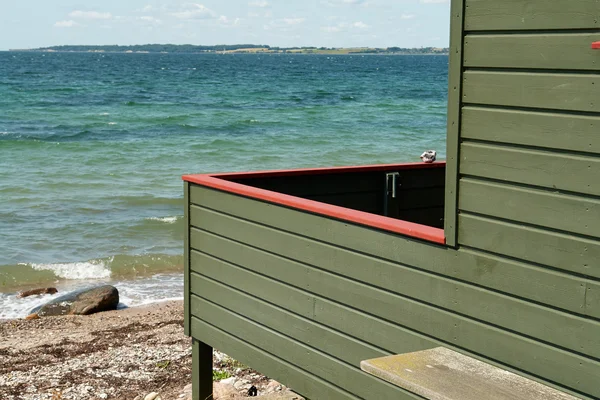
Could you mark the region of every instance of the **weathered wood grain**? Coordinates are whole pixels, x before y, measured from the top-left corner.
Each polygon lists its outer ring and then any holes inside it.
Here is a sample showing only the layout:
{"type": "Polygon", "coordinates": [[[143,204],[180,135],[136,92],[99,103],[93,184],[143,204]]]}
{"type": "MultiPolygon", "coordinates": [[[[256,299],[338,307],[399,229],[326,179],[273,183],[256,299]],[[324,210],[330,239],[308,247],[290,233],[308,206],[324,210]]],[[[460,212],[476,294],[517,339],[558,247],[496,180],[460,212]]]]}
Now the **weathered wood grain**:
{"type": "Polygon", "coordinates": [[[482,35],[468,35],[464,37],[463,62],[464,67],[505,68],[522,68],[546,70],[577,70],[600,71],[600,58],[597,51],[593,50],[590,44],[599,38],[598,33],[569,33],[551,34],[546,33],[542,34],[504,34],[482,35]]]}
{"type": "Polygon", "coordinates": [[[518,187],[507,184],[500,184],[473,179],[463,178],[460,182],[460,192],[459,209],[476,213],[535,225],[600,238],[600,199],[595,199],[528,188],[518,187]]]}
{"type": "Polygon", "coordinates": [[[451,21],[449,58],[448,95],[447,140],[446,147],[447,158],[446,163],[445,198],[444,221],[444,230],[446,242],[449,246],[456,246],[457,223],[457,185],[459,165],[459,149],[461,118],[461,105],[463,74],[462,62],[463,54],[464,0],[451,0],[451,21]]]}
{"type": "MultiPolygon", "coordinates": [[[[247,240],[243,242],[281,255],[270,254],[229,240],[196,230],[192,231],[192,244],[194,248],[200,248],[208,254],[236,265],[241,265],[256,272],[320,295],[343,304],[360,304],[377,295],[368,293],[377,288],[386,289],[398,295],[495,325],[577,351],[583,351],[600,359],[600,323],[542,307],[514,298],[503,296],[461,283],[406,268],[395,268],[391,265],[373,266],[366,271],[355,271],[368,264],[358,257],[352,261],[348,256],[343,267],[329,267],[325,261],[327,253],[312,245],[311,250],[315,257],[303,257],[300,251],[283,251],[278,249],[292,247],[293,237],[286,242],[279,241],[274,247],[264,247],[263,243],[270,243],[274,236],[263,230],[244,231],[241,226],[230,226],[220,233],[233,239],[231,232],[239,232],[238,239],[252,235],[261,237],[265,241],[247,240]],[[312,263],[303,265],[288,259],[312,263]],[[354,278],[354,280],[340,278],[337,274],[354,278]],[[356,298],[352,299],[345,298],[349,292],[356,298]],[[373,288],[365,287],[372,284],[373,288]]],[[[309,248],[299,242],[294,247],[300,249],[309,248]]],[[[226,225],[228,221],[220,219],[220,227],[226,225]]],[[[204,215],[207,224],[210,216],[204,215]]]]}
{"type": "MultiPolygon", "coordinates": [[[[342,302],[351,307],[357,307],[365,312],[405,326],[412,325],[412,329],[433,336],[477,354],[484,354],[492,360],[513,366],[554,382],[597,396],[600,392],[596,384],[600,368],[600,363],[568,352],[559,350],[530,339],[525,338],[433,308],[377,291],[372,292],[368,298],[360,296],[360,290],[347,288],[342,302]],[[389,310],[395,310],[390,315],[389,310]]],[[[192,268],[199,263],[203,263],[202,272],[210,278],[272,303],[277,303],[287,299],[273,293],[290,287],[274,280],[211,257],[194,252],[192,257],[199,257],[197,263],[193,260],[192,268]]],[[[250,333],[247,326],[234,326],[224,327],[220,325],[225,330],[246,335],[256,346],[261,347],[260,343],[254,342],[263,340],[266,335],[265,328],[261,336],[260,330],[250,333]]],[[[302,354],[312,357],[317,352],[293,351],[286,345],[286,359],[297,361],[302,354]]],[[[317,358],[306,362],[315,366],[312,370],[317,373],[320,368],[317,358]]],[[[223,321],[223,312],[215,314],[214,320],[223,321]]],[[[278,345],[272,344],[276,347],[262,348],[270,352],[276,349],[278,345]]],[[[343,291],[343,287],[337,287],[335,291],[343,291]]],[[[334,281],[321,283],[332,285],[334,281]]],[[[319,310],[315,306],[313,315],[319,310]]]]}
{"type": "Polygon", "coordinates": [[[560,153],[544,150],[535,150],[496,145],[464,142],[461,147],[461,174],[495,179],[507,182],[513,182],[534,185],[547,188],[591,195],[600,196],[600,157],[582,156],[560,153]]]}
{"type": "Polygon", "coordinates": [[[191,325],[193,336],[202,338],[216,348],[228,354],[235,354],[236,360],[249,365],[273,378],[286,383],[299,393],[318,399],[320,397],[335,400],[359,400],[359,398],[329,383],[309,372],[297,367],[283,359],[261,350],[252,344],[242,340],[196,317],[192,317],[191,325]]]}
{"type": "Polygon", "coordinates": [[[554,149],[600,154],[600,116],[586,116],[556,113],[536,112],[529,112],[506,109],[496,109],[477,107],[464,107],[462,111],[463,124],[461,134],[462,138],[504,143],[510,143],[554,149]]]}
{"type": "MultiPolygon", "coordinates": [[[[450,250],[445,247],[428,244],[408,239],[399,239],[397,235],[371,230],[366,230],[360,227],[242,197],[193,185],[191,189],[191,199],[194,204],[203,204],[207,207],[231,215],[326,243],[336,252],[332,259],[337,260],[334,265],[343,266],[346,261],[345,252],[354,251],[370,256],[364,262],[369,265],[385,260],[409,266],[416,266],[420,269],[507,293],[575,312],[584,313],[585,283],[584,279],[537,266],[468,249],[450,250]]],[[[600,316],[600,305],[596,305],[596,315],[600,316]]],[[[349,255],[350,259],[354,259],[354,255],[349,255]]]]}
{"type": "MultiPolygon", "coordinates": [[[[390,353],[403,353],[413,351],[417,349],[425,349],[434,347],[442,343],[426,337],[417,333],[366,314],[362,312],[323,298],[311,297],[310,309],[305,308],[305,304],[294,302],[298,298],[303,298],[306,294],[288,285],[286,290],[291,294],[287,297],[279,298],[277,304],[272,303],[273,298],[269,295],[276,289],[276,285],[271,287],[269,292],[260,297],[252,296],[252,290],[249,295],[259,301],[264,301],[277,307],[291,312],[298,316],[302,316],[311,321],[357,339],[367,347],[374,346],[390,353]]],[[[208,279],[216,285],[240,292],[241,287],[232,288],[203,276],[204,279],[208,279]]],[[[206,288],[196,276],[197,288],[206,288]]],[[[203,266],[196,268],[200,275],[203,271],[203,266]]],[[[356,358],[350,354],[344,356],[349,359],[356,358]]],[[[209,261],[205,266],[214,266],[209,261]]],[[[327,347],[326,342],[319,345],[327,347]]],[[[203,296],[198,291],[198,296],[203,296]]],[[[204,293],[204,297],[209,296],[204,293]]]]}
{"type": "MultiPolygon", "coordinates": [[[[337,359],[327,355],[311,347],[307,344],[299,342],[244,317],[197,297],[194,316],[226,332],[233,332],[235,336],[276,357],[281,358],[314,375],[361,398],[393,399],[406,400],[418,400],[418,396],[409,393],[398,387],[380,380],[368,374],[337,359]]],[[[322,394],[315,394],[317,398],[323,398],[322,394]]]]}
{"type": "Polygon", "coordinates": [[[203,298],[240,315],[300,342],[309,344],[316,349],[356,367],[360,365],[361,361],[369,358],[385,356],[391,354],[367,343],[355,339],[342,332],[338,332],[319,324],[309,319],[301,317],[275,305],[267,303],[255,297],[243,293],[236,289],[219,283],[201,275],[195,275],[193,279],[194,287],[194,294],[191,301],[193,315],[201,315],[198,298],[203,298]]]}
{"type": "Polygon", "coordinates": [[[463,76],[463,103],[522,107],[593,112],[600,112],[600,75],[590,74],[568,74],[521,72],[492,72],[467,70],[463,76]]]}
{"type": "Polygon", "coordinates": [[[572,29],[592,29],[600,27],[600,6],[598,0],[504,0],[500,1],[494,0],[466,0],[466,13],[465,30],[469,31],[512,30],[549,30],[572,29]]]}
{"type": "Polygon", "coordinates": [[[188,182],[184,182],[183,188],[184,194],[184,240],[183,242],[184,266],[184,331],[185,335],[190,336],[190,329],[189,296],[189,254],[190,249],[189,242],[189,231],[190,227],[189,222],[190,221],[189,214],[190,200],[189,196],[190,190],[190,185],[188,182]]]}
{"type": "Polygon", "coordinates": [[[460,219],[461,225],[459,235],[460,243],[472,247],[510,256],[524,260],[541,263],[556,268],[598,278],[600,274],[598,263],[600,256],[600,241],[580,238],[569,235],[476,216],[462,213],[460,219]]]}
{"type": "MultiPolygon", "coordinates": [[[[204,343],[194,339],[192,342],[192,400],[200,400],[213,399],[213,349],[204,343]]],[[[191,320],[191,314],[185,318],[187,319],[189,324],[191,320]]]]}

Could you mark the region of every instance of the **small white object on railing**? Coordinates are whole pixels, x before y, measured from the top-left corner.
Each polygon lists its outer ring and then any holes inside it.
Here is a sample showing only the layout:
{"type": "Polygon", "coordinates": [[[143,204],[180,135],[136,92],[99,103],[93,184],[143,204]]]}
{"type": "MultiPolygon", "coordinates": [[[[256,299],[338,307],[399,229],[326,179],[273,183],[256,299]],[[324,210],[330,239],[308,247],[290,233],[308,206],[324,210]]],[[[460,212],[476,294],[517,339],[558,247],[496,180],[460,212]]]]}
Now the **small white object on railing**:
{"type": "Polygon", "coordinates": [[[436,156],[437,154],[435,150],[427,150],[420,156],[421,160],[426,163],[432,163],[436,160],[436,156]]]}

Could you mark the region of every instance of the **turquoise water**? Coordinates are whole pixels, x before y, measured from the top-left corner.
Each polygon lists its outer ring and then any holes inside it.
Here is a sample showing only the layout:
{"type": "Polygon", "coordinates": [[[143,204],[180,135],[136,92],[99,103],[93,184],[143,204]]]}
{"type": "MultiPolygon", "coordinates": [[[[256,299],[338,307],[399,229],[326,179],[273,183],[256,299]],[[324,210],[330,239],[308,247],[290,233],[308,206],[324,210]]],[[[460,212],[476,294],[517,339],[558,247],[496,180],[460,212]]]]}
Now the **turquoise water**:
{"type": "Polygon", "coordinates": [[[170,282],[158,297],[181,296],[182,240],[182,174],[192,173],[369,164],[417,161],[422,151],[432,148],[444,159],[448,57],[444,56],[206,55],[53,53],[0,52],[0,293],[0,318],[3,298],[11,300],[17,288],[49,283],[72,287],[94,280],[127,282],[134,286],[153,278],[170,282]]]}

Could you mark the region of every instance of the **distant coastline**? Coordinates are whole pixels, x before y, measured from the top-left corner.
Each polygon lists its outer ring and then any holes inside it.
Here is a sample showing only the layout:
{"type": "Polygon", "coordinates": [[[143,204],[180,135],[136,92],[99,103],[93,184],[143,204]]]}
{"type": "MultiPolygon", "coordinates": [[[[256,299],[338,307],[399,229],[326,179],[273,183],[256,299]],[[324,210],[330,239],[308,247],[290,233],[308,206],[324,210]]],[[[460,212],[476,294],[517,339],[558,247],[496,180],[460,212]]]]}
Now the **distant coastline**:
{"type": "Polygon", "coordinates": [[[274,47],[267,45],[242,44],[238,45],[213,45],[207,46],[195,45],[152,44],[127,46],[111,45],[66,45],[27,49],[12,49],[8,51],[37,52],[74,52],[107,53],[179,53],[194,54],[204,53],[227,54],[325,54],[333,55],[356,54],[388,54],[411,55],[448,55],[449,48],[426,47],[416,48],[386,47],[388,48],[363,47],[340,48],[328,47],[274,47]]]}

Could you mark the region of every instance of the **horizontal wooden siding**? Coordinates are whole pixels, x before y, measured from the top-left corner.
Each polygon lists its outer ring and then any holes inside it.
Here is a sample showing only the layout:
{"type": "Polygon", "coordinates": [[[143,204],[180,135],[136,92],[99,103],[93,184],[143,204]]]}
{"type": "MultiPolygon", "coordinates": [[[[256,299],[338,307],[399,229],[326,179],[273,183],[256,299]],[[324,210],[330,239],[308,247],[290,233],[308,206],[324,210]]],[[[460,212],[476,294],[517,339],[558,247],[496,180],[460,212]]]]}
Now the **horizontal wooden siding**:
{"type": "MultiPolygon", "coordinates": [[[[471,251],[458,251],[389,234],[192,185],[191,192],[191,247],[192,293],[228,310],[311,348],[307,350],[332,357],[350,371],[358,370],[360,360],[369,355],[401,353],[441,345],[459,350],[493,363],[541,377],[552,383],[570,387],[582,385],[594,392],[595,374],[600,374],[600,363],[579,354],[590,352],[600,359],[600,341],[594,336],[599,324],[574,312],[585,310],[587,280],[556,273],[540,273],[541,281],[536,284],[518,284],[521,288],[534,287],[527,295],[546,299],[570,308],[573,312],[546,307],[515,296],[519,289],[503,278],[512,271],[494,267],[503,263],[515,273],[538,275],[536,270],[512,266],[510,260],[498,261],[495,257],[471,251]],[[248,300],[230,302],[228,308],[219,296],[205,288],[208,284],[225,286],[278,309],[275,313],[303,320],[290,326],[266,312],[246,310],[258,306],[248,300]]],[[[338,388],[355,387],[353,375],[344,373],[327,381],[338,388]]],[[[290,355],[281,349],[280,358],[294,362],[290,355]]],[[[219,327],[220,321],[216,318],[205,322],[219,327]]],[[[392,392],[380,392],[384,399],[392,392]]],[[[368,394],[351,390],[360,397],[368,394]]]]}
{"type": "MultiPolygon", "coordinates": [[[[461,109],[458,242],[459,252],[466,251],[521,265],[524,270],[536,269],[531,276],[531,288],[520,288],[512,292],[537,308],[538,318],[545,306],[560,307],[567,316],[580,314],[577,310],[564,308],[563,300],[551,301],[532,298],[533,287],[544,274],[559,273],[565,279],[583,280],[581,290],[586,292],[579,334],[598,336],[600,315],[588,308],[598,307],[600,278],[600,100],[600,52],[591,49],[591,43],[600,39],[600,2],[593,0],[576,1],[560,0],[504,1],[466,0],[463,64],[463,93],[461,109]]],[[[589,368],[598,363],[598,350],[584,344],[585,339],[576,339],[573,346],[562,346],[556,338],[545,340],[541,335],[530,335],[531,340],[561,347],[564,353],[590,360],[589,368]]],[[[579,381],[566,385],[583,396],[600,397],[596,389],[579,381]]],[[[564,365],[556,370],[566,374],[568,367],[564,365]]],[[[558,382],[545,372],[541,377],[558,382]]],[[[563,330],[561,323],[554,329],[563,330]]]]}

